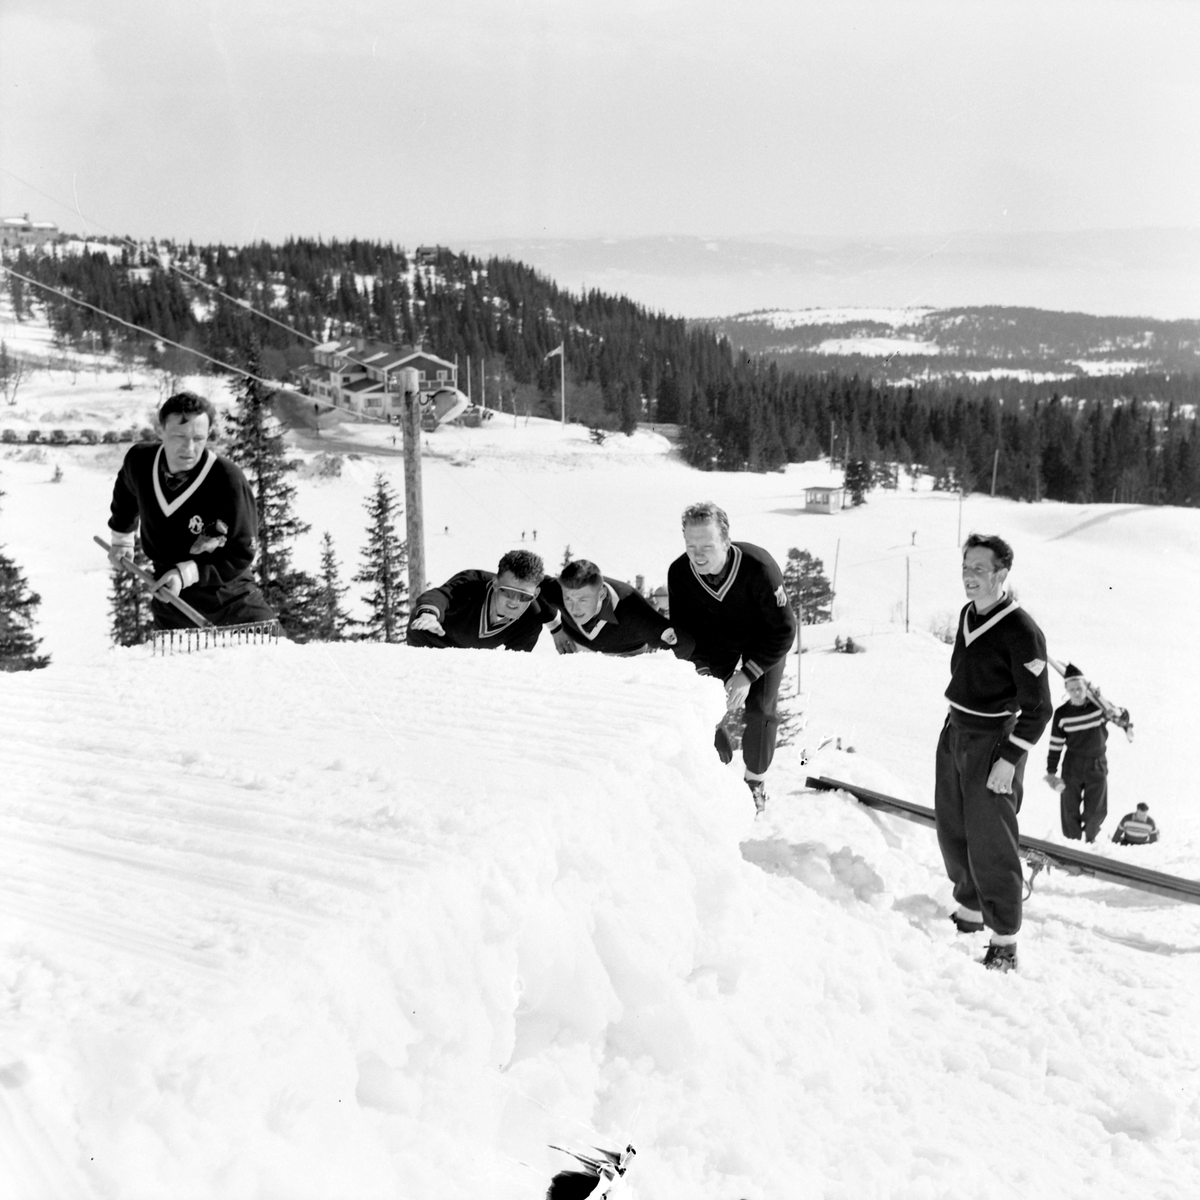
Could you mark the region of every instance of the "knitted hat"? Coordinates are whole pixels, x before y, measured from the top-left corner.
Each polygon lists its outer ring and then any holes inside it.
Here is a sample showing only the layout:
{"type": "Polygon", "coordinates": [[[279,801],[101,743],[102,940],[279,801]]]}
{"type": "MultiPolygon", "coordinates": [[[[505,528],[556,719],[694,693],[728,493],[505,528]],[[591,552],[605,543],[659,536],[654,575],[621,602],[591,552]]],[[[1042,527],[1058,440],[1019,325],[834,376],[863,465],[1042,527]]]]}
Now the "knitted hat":
{"type": "Polygon", "coordinates": [[[1139,802],[1136,806],[1137,811],[1148,811],[1148,805],[1144,802],[1139,802]]]}
{"type": "Polygon", "coordinates": [[[1071,663],[1067,663],[1064,672],[1064,682],[1068,682],[1072,680],[1078,680],[1082,681],[1084,678],[1083,672],[1078,667],[1071,663]]]}

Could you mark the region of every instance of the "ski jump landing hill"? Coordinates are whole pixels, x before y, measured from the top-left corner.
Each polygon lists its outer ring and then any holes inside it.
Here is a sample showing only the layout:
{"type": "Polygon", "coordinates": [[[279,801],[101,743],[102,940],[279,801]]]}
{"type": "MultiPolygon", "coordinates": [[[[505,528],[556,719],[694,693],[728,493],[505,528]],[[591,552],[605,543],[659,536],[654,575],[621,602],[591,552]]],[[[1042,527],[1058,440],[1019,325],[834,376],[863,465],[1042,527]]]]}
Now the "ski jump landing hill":
{"type": "MultiPolygon", "coordinates": [[[[621,1187],[634,1197],[1185,1196],[1200,1178],[1198,929],[1191,905],[1130,908],[1120,889],[1052,876],[1029,907],[1021,973],[1000,979],[976,965],[983,946],[949,928],[948,893],[929,833],[803,786],[806,771],[897,791],[896,778],[868,755],[825,750],[801,766],[808,731],[780,753],[767,812],[757,819],[736,767],[721,768],[710,744],[722,692],[666,654],[642,658],[425,652],[384,645],[278,645],[155,659],[142,647],[0,681],[0,930],[0,1194],[11,1197],[540,1197],[563,1159],[549,1145],[635,1145],[639,1153],[621,1187]]],[[[845,670],[944,670],[945,646],[928,636],[877,641],[845,670]]]]}

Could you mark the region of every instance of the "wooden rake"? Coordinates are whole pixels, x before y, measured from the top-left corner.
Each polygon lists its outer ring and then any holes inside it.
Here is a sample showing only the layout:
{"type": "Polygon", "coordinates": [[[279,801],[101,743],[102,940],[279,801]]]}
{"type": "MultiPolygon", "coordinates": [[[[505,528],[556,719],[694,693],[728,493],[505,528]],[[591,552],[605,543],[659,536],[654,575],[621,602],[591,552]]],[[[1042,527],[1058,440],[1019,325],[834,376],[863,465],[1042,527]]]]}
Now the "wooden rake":
{"type": "MultiPolygon", "coordinates": [[[[158,587],[154,576],[134,563],[131,558],[121,557],[118,561],[122,569],[138,580],[150,594],[170,604],[192,622],[192,626],[174,629],[155,629],[151,634],[152,652],[156,654],[190,653],[208,648],[235,645],[277,642],[279,635],[278,621],[269,621],[219,626],[168,589],[158,587]]],[[[109,554],[113,548],[98,535],[92,539],[109,554]]]]}

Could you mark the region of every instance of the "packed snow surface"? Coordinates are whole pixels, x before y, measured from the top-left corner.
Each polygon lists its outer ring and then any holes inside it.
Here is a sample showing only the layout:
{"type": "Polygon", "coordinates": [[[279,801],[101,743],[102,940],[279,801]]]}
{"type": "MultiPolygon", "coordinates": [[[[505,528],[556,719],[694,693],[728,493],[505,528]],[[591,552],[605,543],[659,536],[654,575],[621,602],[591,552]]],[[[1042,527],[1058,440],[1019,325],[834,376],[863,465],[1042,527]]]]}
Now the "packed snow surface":
{"type": "MultiPolygon", "coordinates": [[[[770,775],[767,811],[756,818],[737,764],[722,768],[711,746],[722,690],[666,654],[628,660],[556,656],[546,638],[531,656],[353,644],[229,648],[167,658],[107,647],[107,565],[90,538],[103,530],[121,447],[0,447],[0,541],[37,589],[48,670],[0,678],[0,1196],[20,1198],[540,1198],[565,1159],[552,1145],[637,1147],[624,1194],[644,1200],[1110,1198],[1178,1200],[1200,1191],[1200,908],[1059,871],[1041,875],[1027,907],[1017,974],[982,971],[983,938],[956,936],[946,917],[952,903],[932,831],[804,787],[808,774],[827,774],[929,804],[950,648],[930,631],[952,623],[961,603],[957,543],[972,528],[1002,532],[1017,548],[1012,582],[1060,657],[1075,660],[1136,718],[1137,741],[1109,738],[1111,809],[1098,854],[1200,878],[1200,827],[1191,760],[1200,631],[1185,614],[1200,571],[1200,515],[1194,510],[1017,503],[920,491],[870,492],[866,506],[832,517],[804,513],[804,487],[841,478],[820,462],[769,475],[698,474],[682,467],[659,432],[592,445],[583,429],[502,415],[477,430],[443,430],[428,438],[424,470],[428,572],[434,581],[522,546],[557,566],[568,546],[616,577],[663,583],[685,503],[710,496],[728,508],[735,534],[785,559],[790,546],[812,550],[836,580],[835,622],[805,629],[799,695],[789,671],[787,738],[770,775]],[[1117,817],[1145,799],[1164,832],[1157,846],[1123,849],[1107,841],[1117,817]],[[833,654],[837,633],[864,644],[865,654],[833,654]]],[[[329,529],[348,581],[365,540],[364,500],[378,471],[402,490],[401,461],[386,427],[333,426],[299,445],[298,514],[314,526],[296,548],[297,565],[315,569],[320,535],[329,529]]],[[[43,371],[22,392],[29,420],[65,402],[127,424],[123,405],[153,406],[154,380],[126,392],[85,371],[72,383],[43,371]]],[[[1045,741],[1027,764],[1023,832],[1058,839],[1056,798],[1041,782],[1045,741]]]]}

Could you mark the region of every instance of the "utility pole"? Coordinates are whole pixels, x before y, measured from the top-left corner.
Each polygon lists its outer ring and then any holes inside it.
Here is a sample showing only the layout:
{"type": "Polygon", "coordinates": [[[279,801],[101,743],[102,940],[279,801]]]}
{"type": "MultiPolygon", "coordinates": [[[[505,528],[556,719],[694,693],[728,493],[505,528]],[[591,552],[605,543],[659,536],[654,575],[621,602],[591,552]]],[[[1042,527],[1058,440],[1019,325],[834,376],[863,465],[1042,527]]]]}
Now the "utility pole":
{"type": "Polygon", "coordinates": [[[998,466],[999,448],[996,448],[994,455],[993,468],[991,486],[991,495],[994,499],[996,492],[996,486],[998,466]]]}
{"type": "Polygon", "coordinates": [[[906,585],[905,608],[905,629],[906,635],[909,631],[910,586],[910,557],[906,555],[906,585]]]}
{"type": "Polygon", "coordinates": [[[412,368],[406,368],[401,371],[403,394],[401,420],[403,437],[404,475],[409,592],[410,604],[425,590],[425,568],[422,482],[421,477],[421,419],[418,372],[412,368]]]}
{"type": "Polygon", "coordinates": [[[803,606],[802,601],[798,603],[797,620],[797,699],[799,700],[802,694],[802,651],[803,606]]]}

